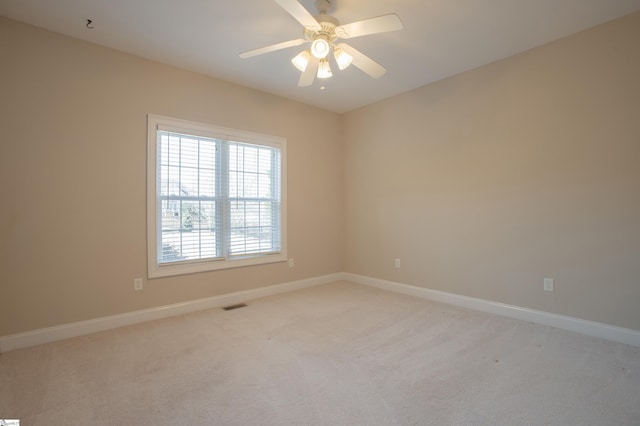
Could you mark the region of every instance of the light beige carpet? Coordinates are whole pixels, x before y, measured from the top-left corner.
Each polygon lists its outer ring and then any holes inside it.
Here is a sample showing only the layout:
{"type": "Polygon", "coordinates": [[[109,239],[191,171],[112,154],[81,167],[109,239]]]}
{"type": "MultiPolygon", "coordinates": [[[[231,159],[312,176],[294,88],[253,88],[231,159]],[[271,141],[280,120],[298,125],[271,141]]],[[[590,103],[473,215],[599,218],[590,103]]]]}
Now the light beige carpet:
{"type": "Polygon", "coordinates": [[[340,282],[248,302],[247,307],[231,311],[209,310],[2,354],[0,358],[0,418],[20,418],[23,425],[470,425],[640,425],[640,349],[561,330],[387,292],[350,283],[340,282]]]}

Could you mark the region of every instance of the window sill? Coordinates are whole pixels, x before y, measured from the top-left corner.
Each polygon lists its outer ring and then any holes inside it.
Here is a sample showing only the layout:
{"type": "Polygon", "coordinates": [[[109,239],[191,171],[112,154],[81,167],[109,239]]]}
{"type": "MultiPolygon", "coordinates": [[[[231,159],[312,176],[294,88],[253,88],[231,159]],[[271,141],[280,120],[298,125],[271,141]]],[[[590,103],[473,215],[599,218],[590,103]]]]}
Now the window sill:
{"type": "Polygon", "coordinates": [[[169,264],[159,265],[152,263],[149,264],[148,278],[156,278],[197,273],[220,270],[252,266],[283,262],[287,261],[287,257],[286,253],[279,253],[275,254],[270,254],[254,256],[215,260],[204,260],[188,262],[178,262],[169,264]]]}

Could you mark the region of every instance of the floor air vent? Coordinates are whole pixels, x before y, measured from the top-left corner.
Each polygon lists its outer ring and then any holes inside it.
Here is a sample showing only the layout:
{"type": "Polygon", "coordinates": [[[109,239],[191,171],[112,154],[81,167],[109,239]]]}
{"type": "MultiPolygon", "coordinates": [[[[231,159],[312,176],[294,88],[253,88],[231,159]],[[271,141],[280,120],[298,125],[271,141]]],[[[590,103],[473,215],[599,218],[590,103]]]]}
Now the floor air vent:
{"type": "Polygon", "coordinates": [[[247,305],[243,303],[239,303],[241,304],[230,305],[222,308],[227,311],[236,309],[246,307],[247,305]]]}

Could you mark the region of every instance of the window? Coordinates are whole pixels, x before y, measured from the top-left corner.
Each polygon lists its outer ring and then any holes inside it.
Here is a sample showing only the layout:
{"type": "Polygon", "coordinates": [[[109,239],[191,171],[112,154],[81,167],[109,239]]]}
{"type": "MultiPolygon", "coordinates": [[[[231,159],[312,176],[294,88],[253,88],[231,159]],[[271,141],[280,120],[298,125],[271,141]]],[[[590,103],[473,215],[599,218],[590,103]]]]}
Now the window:
{"type": "Polygon", "coordinates": [[[286,260],[285,177],[286,141],[281,138],[158,116],[148,115],[148,261],[149,277],[157,277],[276,262],[286,260]]]}

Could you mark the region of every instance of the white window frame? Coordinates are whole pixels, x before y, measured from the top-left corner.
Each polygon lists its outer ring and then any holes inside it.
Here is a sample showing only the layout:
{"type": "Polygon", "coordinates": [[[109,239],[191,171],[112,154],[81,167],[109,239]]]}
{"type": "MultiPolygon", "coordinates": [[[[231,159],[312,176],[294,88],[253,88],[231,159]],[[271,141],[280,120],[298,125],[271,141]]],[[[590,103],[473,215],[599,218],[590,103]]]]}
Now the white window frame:
{"type": "Polygon", "coordinates": [[[279,137],[184,120],[152,114],[148,114],[147,145],[147,251],[148,277],[153,278],[186,274],[257,265],[279,262],[287,261],[287,227],[286,214],[287,210],[286,193],[286,139],[279,137]],[[279,148],[281,165],[280,172],[280,189],[281,193],[280,214],[281,248],[279,252],[266,254],[253,254],[237,257],[231,257],[223,259],[204,259],[166,263],[158,263],[159,208],[159,190],[157,182],[159,161],[158,154],[158,130],[167,130],[172,132],[210,138],[279,148]]]}

